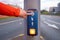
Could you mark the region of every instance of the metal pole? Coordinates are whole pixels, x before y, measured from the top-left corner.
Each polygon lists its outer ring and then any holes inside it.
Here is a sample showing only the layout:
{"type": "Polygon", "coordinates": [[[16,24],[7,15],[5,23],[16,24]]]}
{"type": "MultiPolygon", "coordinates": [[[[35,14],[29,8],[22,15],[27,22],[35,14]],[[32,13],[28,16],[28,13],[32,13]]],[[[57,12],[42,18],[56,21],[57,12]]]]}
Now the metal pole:
{"type": "MultiPolygon", "coordinates": [[[[38,35],[33,37],[29,36],[26,34],[27,32],[25,29],[25,34],[26,40],[33,40],[31,39],[36,40],[40,40],[40,0],[24,0],[24,8],[25,10],[32,9],[37,9],[38,11],[38,23],[39,21],[38,26],[38,35]]],[[[27,26],[24,28],[27,29],[27,26]]]]}

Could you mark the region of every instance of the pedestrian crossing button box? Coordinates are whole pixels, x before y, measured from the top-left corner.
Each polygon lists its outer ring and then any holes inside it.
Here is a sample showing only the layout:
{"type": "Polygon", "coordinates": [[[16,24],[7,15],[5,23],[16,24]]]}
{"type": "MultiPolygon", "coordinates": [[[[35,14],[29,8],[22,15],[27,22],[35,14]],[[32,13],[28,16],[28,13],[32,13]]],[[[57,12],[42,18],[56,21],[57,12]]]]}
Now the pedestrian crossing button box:
{"type": "Polygon", "coordinates": [[[35,36],[38,35],[38,11],[35,9],[28,9],[27,13],[34,14],[32,15],[27,16],[27,35],[31,36],[35,36]]]}

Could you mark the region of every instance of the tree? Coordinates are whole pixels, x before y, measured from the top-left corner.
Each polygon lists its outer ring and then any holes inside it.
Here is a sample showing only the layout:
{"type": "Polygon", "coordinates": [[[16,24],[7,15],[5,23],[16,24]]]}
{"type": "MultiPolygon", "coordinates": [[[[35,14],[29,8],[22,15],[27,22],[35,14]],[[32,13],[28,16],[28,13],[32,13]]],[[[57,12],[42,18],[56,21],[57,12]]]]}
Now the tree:
{"type": "Polygon", "coordinates": [[[49,14],[47,10],[41,10],[41,14],[49,14]]]}

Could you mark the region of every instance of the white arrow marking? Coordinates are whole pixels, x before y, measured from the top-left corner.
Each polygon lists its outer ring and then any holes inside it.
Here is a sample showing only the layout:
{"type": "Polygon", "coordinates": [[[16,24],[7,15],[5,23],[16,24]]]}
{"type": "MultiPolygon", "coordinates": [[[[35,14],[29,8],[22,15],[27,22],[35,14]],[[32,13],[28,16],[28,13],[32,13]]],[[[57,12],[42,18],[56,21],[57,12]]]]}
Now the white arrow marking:
{"type": "Polygon", "coordinates": [[[44,23],[51,27],[56,28],[54,29],[59,29],[56,25],[48,23],[49,22],[44,21],[44,23]]]}

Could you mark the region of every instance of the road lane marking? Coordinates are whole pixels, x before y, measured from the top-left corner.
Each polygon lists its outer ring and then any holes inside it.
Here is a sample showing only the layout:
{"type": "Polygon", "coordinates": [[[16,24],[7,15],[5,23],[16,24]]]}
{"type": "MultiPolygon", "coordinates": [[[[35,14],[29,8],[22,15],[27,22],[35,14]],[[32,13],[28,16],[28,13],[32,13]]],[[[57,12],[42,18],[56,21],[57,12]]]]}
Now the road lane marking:
{"type": "Polygon", "coordinates": [[[11,40],[19,37],[23,37],[24,35],[25,34],[20,34],[12,38],[10,38],[11,40]]]}
{"type": "Polygon", "coordinates": [[[21,35],[17,35],[20,36],[24,36],[24,34],[19,34],[21,35]]]}
{"type": "Polygon", "coordinates": [[[14,37],[13,38],[21,37],[25,35],[24,34],[20,34],[14,37]]]}
{"type": "Polygon", "coordinates": [[[50,19],[51,20],[43,18],[43,21],[48,21],[52,23],[54,23],[60,25],[60,23],[52,20],[50,19]]]}
{"type": "Polygon", "coordinates": [[[20,37],[24,36],[24,34],[20,34],[16,36],[13,38],[19,37],[20,35],[20,37]]]}
{"type": "Polygon", "coordinates": [[[44,40],[44,37],[42,36],[40,36],[40,40],[44,40]]]}
{"type": "Polygon", "coordinates": [[[60,25],[60,23],[58,22],[57,22],[50,20],[46,20],[53,23],[58,24],[60,25]]]}
{"type": "Polygon", "coordinates": [[[15,20],[7,22],[1,23],[0,24],[1,25],[12,23],[18,21],[22,20],[20,18],[19,20],[15,20]]]}
{"type": "Polygon", "coordinates": [[[49,22],[44,21],[44,23],[51,27],[56,28],[54,29],[59,29],[56,25],[48,23],[49,22]]]}

